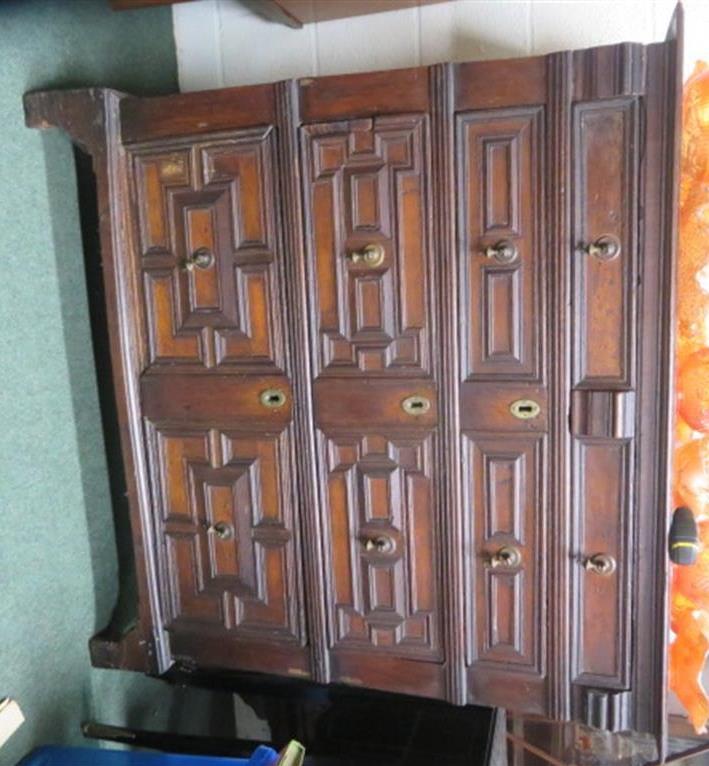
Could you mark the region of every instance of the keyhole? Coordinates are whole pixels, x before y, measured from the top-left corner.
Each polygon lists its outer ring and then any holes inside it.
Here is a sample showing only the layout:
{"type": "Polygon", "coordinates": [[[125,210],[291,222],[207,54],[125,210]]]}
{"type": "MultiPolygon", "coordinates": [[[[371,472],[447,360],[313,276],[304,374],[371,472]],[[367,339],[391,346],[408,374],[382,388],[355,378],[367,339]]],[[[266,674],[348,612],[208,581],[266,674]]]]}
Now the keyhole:
{"type": "Polygon", "coordinates": [[[515,401],[510,404],[509,409],[513,416],[519,419],[530,419],[535,418],[540,414],[541,408],[537,401],[521,399],[515,401]]]}
{"type": "Polygon", "coordinates": [[[281,389],[268,389],[260,393],[260,400],[263,406],[270,408],[280,408],[286,403],[286,395],[281,389]]]}
{"type": "Polygon", "coordinates": [[[431,405],[430,401],[428,398],[421,396],[410,396],[402,401],[401,405],[403,410],[408,414],[413,415],[419,415],[423,414],[429,410],[431,405]]]}

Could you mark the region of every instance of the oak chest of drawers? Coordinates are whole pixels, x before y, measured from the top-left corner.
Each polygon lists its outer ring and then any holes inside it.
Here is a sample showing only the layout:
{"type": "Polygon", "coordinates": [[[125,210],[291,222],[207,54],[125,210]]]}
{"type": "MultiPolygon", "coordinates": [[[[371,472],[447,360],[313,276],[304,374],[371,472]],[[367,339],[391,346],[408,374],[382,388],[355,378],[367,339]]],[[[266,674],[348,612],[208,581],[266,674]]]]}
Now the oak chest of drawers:
{"type": "Polygon", "coordinates": [[[178,662],[204,668],[260,672],[510,708],[521,712],[660,733],[664,714],[667,479],[677,120],[680,43],[673,32],[664,44],[625,44],[531,58],[319,78],[155,98],[136,98],[103,89],[28,94],[28,125],[62,127],[92,162],[95,175],[114,387],[130,504],[139,594],[137,627],[114,643],[113,664],[134,665],[136,655],[156,675],[178,662]]]}

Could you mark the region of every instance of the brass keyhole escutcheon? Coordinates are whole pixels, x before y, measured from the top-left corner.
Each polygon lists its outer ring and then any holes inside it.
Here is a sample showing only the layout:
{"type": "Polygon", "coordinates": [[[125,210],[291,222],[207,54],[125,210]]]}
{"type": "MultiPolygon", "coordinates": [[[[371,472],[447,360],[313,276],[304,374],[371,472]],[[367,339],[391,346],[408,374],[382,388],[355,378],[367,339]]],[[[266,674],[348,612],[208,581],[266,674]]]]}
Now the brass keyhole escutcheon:
{"type": "Polygon", "coordinates": [[[404,399],[401,404],[403,411],[410,415],[421,415],[429,411],[431,406],[431,402],[426,396],[414,395],[404,399]]]}
{"type": "Polygon", "coordinates": [[[202,247],[197,249],[186,257],[184,263],[184,268],[189,271],[196,269],[194,268],[206,269],[212,266],[214,262],[214,255],[207,247],[202,247]]]}
{"type": "Polygon", "coordinates": [[[509,240],[502,240],[493,245],[485,248],[484,253],[487,258],[492,259],[501,264],[507,264],[512,263],[517,260],[519,253],[516,244],[509,240]]]}
{"type": "Polygon", "coordinates": [[[282,389],[275,388],[263,390],[260,394],[260,401],[263,406],[272,409],[277,409],[285,405],[286,401],[286,394],[282,389]]]}
{"type": "Polygon", "coordinates": [[[522,561],[522,555],[520,549],[514,546],[503,546],[488,558],[488,563],[491,568],[498,569],[509,569],[519,567],[522,561]]]}
{"type": "Polygon", "coordinates": [[[524,420],[536,418],[541,413],[541,408],[539,404],[533,400],[527,399],[520,399],[511,403],[509,409],[513,416],[519,419],[524,420]]]}
{"type": "Polygon", "coordinates": [[[221,540],[231,540],[235,534],[232,526],[225,522],[217,522],[209,527],[208,531],[212,533],[221,540]]]}
{"type": "Polygon", "coordinates": [[[617,570],[617,563],[614,557],[608,554],[600,553],[589,557],[584,562],[584,566],[587,571],[602,576],[610,576],[617,570]]]}
{"type": "Polygon", "coordinates": [[[371,268],[375,268],[383,264],[385,257],[385,252],[384,247],[380,244],[369,244],[360,250],[351,252],[347,256],[351,263],[356,264],[360,264],[371,268]]]}
{"type": "Polygon", "coordinates": [[[593,242],[586,246],[585,251],[590,255],[602,261],[606,261],[614,259],[620,254],[621,248],[620,240],[615,235],[602,235],[593,242]]]}
{"type": "Polygon", "coordinates": [[[367,538],[363,541],[363,545],[366,551],[372,553],[372,552],[381,553],[389,553],[393,551],[395,546],[394,542],[391,538],[384,535],[380,535],[372,538],[367,538]]]}

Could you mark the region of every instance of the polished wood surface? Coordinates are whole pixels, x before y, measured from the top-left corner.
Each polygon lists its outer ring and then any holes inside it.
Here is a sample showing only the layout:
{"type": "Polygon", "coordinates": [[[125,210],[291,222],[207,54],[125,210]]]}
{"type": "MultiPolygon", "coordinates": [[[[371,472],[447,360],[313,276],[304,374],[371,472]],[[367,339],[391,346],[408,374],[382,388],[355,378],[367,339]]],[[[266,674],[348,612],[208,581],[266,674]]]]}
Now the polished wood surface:
{"type": "MultiPolygon", "coordinates": [[[[319,474],[323,520],[323,538],[333,679],[410,693],[423,685],[412,682],[413,668],[408,661],[443,662],[441,593],[443,586],[438,567],[440,543],[434,453],[437,441],[436,389],[431,379],[435,308],[431,235],[426,216],[430,148],[424,115],[368,118],[308,125],[301,129],[304,165],[307,276],[313,298],[310,319],[314,383],[315,424],[321,451],[319,474]],[[381,248],[380,263],[371,264],[355,255],[372,244],[381,248]],[[421,412],[407,412],[402,405],[411,396],[419,397],[421,412]]],[[[434,672],[424,685],[431,696],[444,696],[443,674],[434,672]]]]}
{"type": "Polygon", "coordinates": [[[111,654],[105,640],[96,656],[135,664],[136,647],[145,646],[149,670],[160,674],[173,664],[262,672],[481,704],[615,728],[629,727],[663,736],[666,447],[671,379],[666,330],[671,324],[675,134],[677,32],[664,44],[611,46],[521,60],[452,64],[144,99],[99,90],[27,95],[28,124],[62,126],[94,159],[97,170],[108,305],[140,584],[140,640],[111,654]],[[612,572],[593,569],[599,554],[613,558],[612,572]]]}

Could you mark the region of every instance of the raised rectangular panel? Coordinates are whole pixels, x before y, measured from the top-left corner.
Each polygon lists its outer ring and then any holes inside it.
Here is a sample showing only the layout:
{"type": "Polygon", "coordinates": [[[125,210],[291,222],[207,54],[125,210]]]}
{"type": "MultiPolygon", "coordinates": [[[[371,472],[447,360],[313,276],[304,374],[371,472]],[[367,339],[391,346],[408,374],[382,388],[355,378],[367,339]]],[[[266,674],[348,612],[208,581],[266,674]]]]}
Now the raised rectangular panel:
{"type": "Polygon", "coordinates": [[[541,290],[543,259],[542,245],[544,208],[541,188],[543,168],[543,113],[540,107],[461,112],[456,118],[458,157],[457,180],[461,250],[460,264],[461,306],[466,315],[463,323],[462,366],[464,380],[475,381],[503,376],[507,379],[540,379],[544,321],[544,303],[541,290]],[[504,264],[485,255],[485,249],[505,240],[517,248],[517,257],[504,264]]]}
{"type": "Polygon", "coordinates": [[[155,153],[151,156],[142,157],[135,165],[134,170],[138,211],[139,235],[140,250],[142,254],[169,252],[171,248],[171,243],[167,197],[171,190],[189,188],[191,184],[191,171],[189,159],[189,150],[177,149],[175,151],[155,153]]]}
{"type": "Polygon", "coordinates": [[[204,350],[203,336],[197,329],[184,327],[175,312],[175,275],[173,269],[153,268],[143,273],[143,292],[145,303],[145,312],[147,328],[146,338],[150,359],[166,364],[199,364],[203,358],[204,350]]]}
{"type": "Polygon", "coordinates": [[[473,585],[467,592],[466,626],[467,638],[467,664],[475,670],[505,670],[540,677],[544,670],[545,632],[545,523],[543,513],[545,495],[546,437],[542,435],[466,432],[463,436],[463,484],[466,515],[466,544],[472,552],[466,580],[473,585]],[[521,566],[510,568],[492,568],[489,563],[490,557],[503,546],[515,546],[521,553],[521,566]]]}
{"type": "Polygon", "coordinates": [[[574,545],[574,646],[573,681],[585,686],[612,689],[627,689],[630,673],[631,609],[630,582],[632,562],[630,555],[630,532],[632,528],[633,506],[632,478],[634,446],[632,440],[591,436],[575,438],[573,454],[573,505],[576,522],[574,545]],[[597,553],[612,556],[618,566],[609,576],[585,570],[585,562],[597,553]]]}
{"type": "Polygon", "coordinates": [[[301,623],[300,558],[295,546],[293,513],[288,471],[289,427],[278,434],[223,431],[214,429],[159,428],[147,421],[146,428],[150,449],[150,465],[154,488],[167,628],[176,633],[198,629],[198,624],[222,634],[225,640],[258,639],[303,644],[305,631],[301,623]],[[219,528],[227,531],[224,537],[216,533],[219,528]]]}
{"type": "Polygon", "coordinates": [[[637,213],[639,178],[639,110],[637,98],[622,98],[576,104],[573,109],[573,242],[572,263],[573,298],[573,387],[611,389],[633,388],[635,376],[635,314],[637,274],[637,213]],[[605,235],[616,238],[620,248],[618,255],[609,259],[586,252],[589,245],[605,235]]]}
{"type": "Polygon", "coordinates": [[[143,275],[143,296],[150,365],[211,367],[252,372],[283,370],[284,358],[279,254],[277,246],[273,132],[269,127],[242,131],[219,141],[140,148],[133,152],[133,180],[136,190],[136,215],[140,250],[139,267],[143,275]],[[212,262],[192,268],[186,268],[191,255],[202,249],[212,254],[212,262]]]}
{"type": "Polygon", "coordinates": [[[425,661],[441,661],[439,568],[432,468],[432,435],[389,437],[374,433],[330,436],[319,433],[325,491],[323,524],[328,586],[328,615],[331,648],[365,650],[374,656],[383,653],[399,658],[412,658],[425,661]]]}
{"type": "MultiPolygon", "coordinates": [[[[185,228],[188,240],[186,249],[189,254],[203,248],[213,253],[215,249],[215,229],[214,210],[212,206],[197,206],[184,209],[185,221],[185,228]]],[[[211,268],[203,269],[193,270],[188,284],[189,288],[189,305],[195,313],[210,312],[221,309],[219,291],[219,281],[215,269],[211,268]]]]}
{"type": "Polygon", "coordinates": [[[434,282],[427,211],[427,180],[428,129],[426,116],[409,115],[309,125],[302,128],[302,141],[305,164],[305,204],[307,219],[307,259],[313,306],[316,374],[323,376],[367,375],[384,377],[427,374],[431,372],[431,332],[432,298],[434,282]],[[372,265],[350,256],[371,243],[384,247],[384,262],[372,265]]]}

